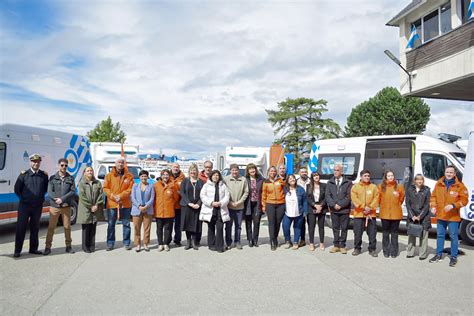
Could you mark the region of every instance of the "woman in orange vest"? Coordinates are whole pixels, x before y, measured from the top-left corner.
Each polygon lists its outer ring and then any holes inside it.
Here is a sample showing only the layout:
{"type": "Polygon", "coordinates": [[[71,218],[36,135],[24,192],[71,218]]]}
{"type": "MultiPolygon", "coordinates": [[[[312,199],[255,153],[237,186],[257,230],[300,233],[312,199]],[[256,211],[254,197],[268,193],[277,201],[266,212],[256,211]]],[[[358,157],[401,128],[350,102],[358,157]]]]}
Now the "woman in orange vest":
{"type": "Polygon", "coordinates": [[[441,177],[436,184],[430,199],[430,205],[432,209],[432,213],[436,215],[437,221],[437,242],[436,255],[428,261],[433,262],[438,262],[442,260],[446,230],[449,229],[451,244],[451,256],[449,266],[453,267],[457,264],[458,248],[458,232],[460,219],[460,209],[468,204],[468,191],[466,187],[456,176],[456,172],[455,167],[450,165],[445,168],[445,176],[441,177]]]}
{"type": "Polygon", "coordinates": [[[393,171],[391,170],[386,170],[384,174],[382,183],[379,186],[379,199],[380,211],[379,216],[382,221],[383,236],[382,243],[383,253],[386,258],[390,257],[395,258],[398,256],[399,249],[398,242],[398,231],[400,222],[403,217],[402,206],[405,196],[405,194],[403,186],[398,184],[393,171]]]}
{"type": "Polygon", "coordinates": [[[280,178],[276,178],[277,170],[275,166],[271,166],[268,171],[268,178],[263,182],[262,189],[262,211],[267,214],[268,220],[269,234],[271,245],[271,250],[274,251],[278,248],[278,236],[282,220],[285,213],[285,197],[284,188],[285,184],[284,180],[280,178]]]}
{"type": "Polygon", "coordinates": [[[179,197],[175,184],[170,180],[171,172],[170,170],[163,170],[161,173],[161,179],[154,184],[155,196],[154,214],[157,226],[158,251],[170,251],[169,245],[171,241],[171,237],[175,212],[175,204],[179,197]]]}

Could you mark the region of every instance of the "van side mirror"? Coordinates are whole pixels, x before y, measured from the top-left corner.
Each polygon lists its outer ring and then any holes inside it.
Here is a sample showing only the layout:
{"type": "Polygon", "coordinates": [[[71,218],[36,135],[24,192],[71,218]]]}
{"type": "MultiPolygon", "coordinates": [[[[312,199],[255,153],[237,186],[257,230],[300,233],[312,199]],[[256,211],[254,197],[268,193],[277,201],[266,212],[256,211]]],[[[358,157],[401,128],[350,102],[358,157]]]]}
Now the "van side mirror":
{"type": "Polygon", "coordinates": [[[98,177],[98,179],[103,180],[105,179],[105,175],[103,174],[99,174],[98,177]]]}
{"type": "Polygon", "coordinates": [[[155,175],[153,174],[151,174],[150,177],[151,179],[155,179],[155,175]]]}

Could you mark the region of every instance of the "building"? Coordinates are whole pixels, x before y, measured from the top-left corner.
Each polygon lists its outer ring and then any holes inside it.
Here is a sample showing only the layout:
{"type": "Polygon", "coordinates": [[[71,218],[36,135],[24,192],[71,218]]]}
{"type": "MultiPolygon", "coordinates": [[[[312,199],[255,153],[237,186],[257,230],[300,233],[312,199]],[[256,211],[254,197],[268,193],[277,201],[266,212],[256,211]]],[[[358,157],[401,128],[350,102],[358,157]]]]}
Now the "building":
{"type": "Polygon", "coordinates": [[[468,19],[468,12],[471,0],[413,0],[408,5],[387,23],[388,26],[399,27],[400,56],[401,66],[407,70],[410,76],[401,70],[401,79],[400,90],[403,96],[418,96],[416,97],[474,101],[474,18],[468,19]],[[407,48],[408,41],[414,25],[419,38],[415,42],[412,48],[407,48]]]}

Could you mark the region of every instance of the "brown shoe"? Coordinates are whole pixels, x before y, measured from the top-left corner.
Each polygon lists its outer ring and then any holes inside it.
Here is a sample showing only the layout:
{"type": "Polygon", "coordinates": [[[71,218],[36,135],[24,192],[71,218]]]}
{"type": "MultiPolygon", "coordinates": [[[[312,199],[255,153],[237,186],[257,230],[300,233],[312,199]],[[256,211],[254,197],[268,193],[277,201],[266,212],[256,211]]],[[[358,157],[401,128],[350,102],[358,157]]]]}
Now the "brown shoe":
{"type": "Polygon", "coordinates": [[[347,254],[347,249],[345,248],[340,248],[341,255],[342,254],[347,254]]]}
{"type": "Polygon", "coordinates": [[[315,251],[315,245],[314,244],[310,244],[309,246],[309,250],[311,251],[315,251]]]}
{"type": "Polygon", "coordinates": [[[335,245],[330,251],[330,253],[335,253],[340,252],[340,248],[339,247],[335,247],[335,245]]]}
{"type": "Polygon", "coordinates": [[[300,240],[298,244],[299,247],[304,247],[306,244],[307,243],[303,240],[300,240]]]}

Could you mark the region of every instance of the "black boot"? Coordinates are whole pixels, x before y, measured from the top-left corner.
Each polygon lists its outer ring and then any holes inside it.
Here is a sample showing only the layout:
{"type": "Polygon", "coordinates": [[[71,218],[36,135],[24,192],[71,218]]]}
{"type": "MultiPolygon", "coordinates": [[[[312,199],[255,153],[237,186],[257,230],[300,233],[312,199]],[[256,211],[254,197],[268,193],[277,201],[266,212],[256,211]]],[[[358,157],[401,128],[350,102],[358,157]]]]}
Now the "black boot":
{"type": "Polygon", "coordinates": [[[192,240],[187,240],[187,243],[185,247],[183,248],[186,250],[188,250],[192,248],[191,241],[192,240]]]}

